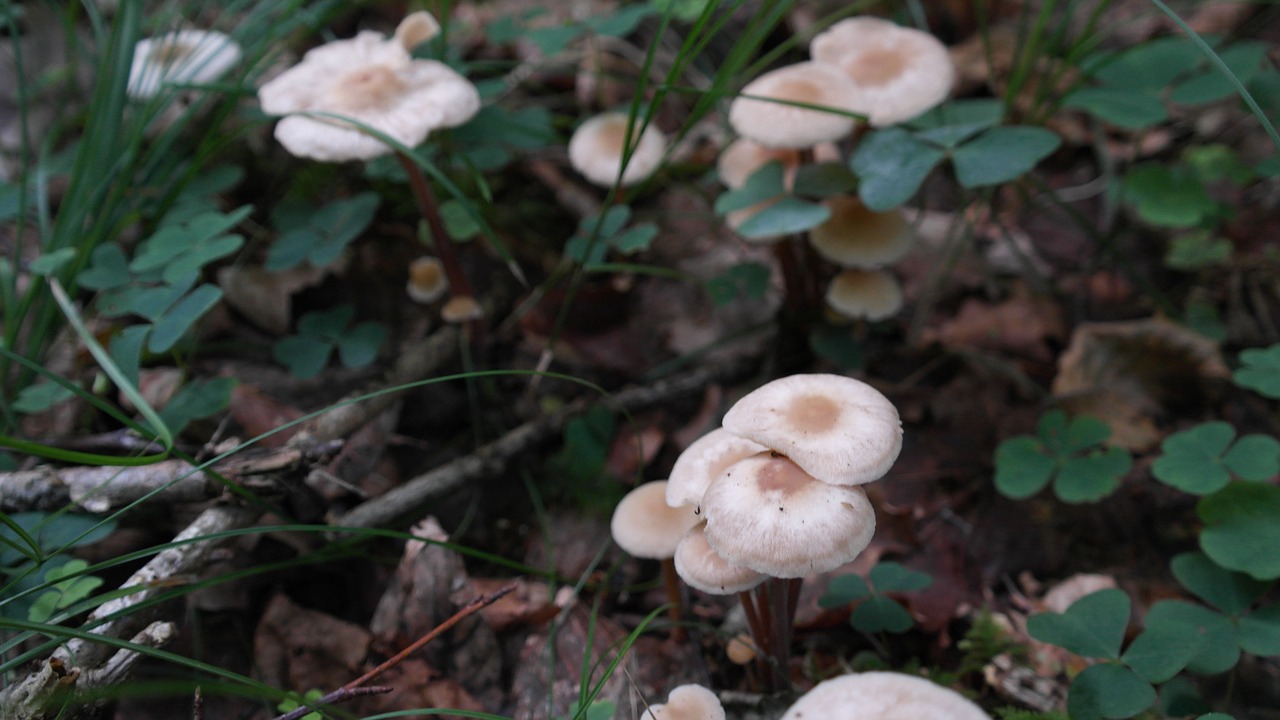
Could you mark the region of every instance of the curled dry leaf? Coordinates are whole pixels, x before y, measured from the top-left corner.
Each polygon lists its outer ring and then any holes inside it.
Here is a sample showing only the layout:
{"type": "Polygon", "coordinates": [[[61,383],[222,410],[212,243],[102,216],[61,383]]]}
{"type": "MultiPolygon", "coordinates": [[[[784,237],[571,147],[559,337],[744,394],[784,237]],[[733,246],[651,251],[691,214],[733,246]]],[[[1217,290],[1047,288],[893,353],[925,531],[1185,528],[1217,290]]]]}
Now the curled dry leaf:
{"type": "Polygon", "coordinates": [[[993,304],[977,299],[966,300],[954,317],[933,328],[926,329],[921,338],[926,342],[936,342],[953,349],[998,351],[1010,353],[1041,362],[1049,362],[1055,355],[1050,341],[1060,341],[1065,335],[1065,325],[1060,306],[1050,298],[1034,294],[1024,285],[1020,283],[1014,286],[1013,294],[1005,301],[993,304]]]}
{"type": "Polygon", "coordinates": [[[1185,327],[1161,318],[1147,320],[1083,324],[1076,328],[1066,351],[1059,357],[1058,372],[1051,389],[1068,413],[1093,415],[1111,426],[1111,443],[1135,451],[1149,449],[1162,437],[1156,425],[1157,418],[1169,412],[1198,410],[1212,395],[1210,380],[1228,378],[1229,371],[1215,342],[1185,327]]]}

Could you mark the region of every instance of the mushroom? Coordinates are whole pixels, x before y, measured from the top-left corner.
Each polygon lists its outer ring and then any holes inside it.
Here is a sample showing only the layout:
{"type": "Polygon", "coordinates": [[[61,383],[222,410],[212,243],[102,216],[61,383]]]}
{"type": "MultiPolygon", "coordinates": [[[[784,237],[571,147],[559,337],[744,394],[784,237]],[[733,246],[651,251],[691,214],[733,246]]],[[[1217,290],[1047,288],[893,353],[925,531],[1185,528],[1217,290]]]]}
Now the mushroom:
{"type": "Polygon", "coordinates": [[[458,294],[452,297],[441,309],[441,319],[448,323],[459,324],[468,323],[484,317],[484,309],[474,296],[458,294]]]}
{"type": "Polygon", "coordinates": [[[427,11],[417,11],[408,15],[399,23],[394,34],[395,40],[407,51],[412,52],[417,46],[438,35],[441,28],[435,17],[427,11]]]}
{"type": "Polygon", "coordinates": [[[981,708],[958,693],[920,677],[894,672],[865,672],[836,677],[819,683],[797,700],[783,715],[781,720],[927,720],[992,720],[981,708]]]}
{"type": "Polygon", "coordinates": [[[413,301],[423,304],[430,304],[442,297],[447,292],[448,283],[443,264],[438,258],[431,256],[424,256],[411,261],[409,269],[409,278],[406,284],[406,292],[413,301]]]}
{"type": "Polygon", "coordinates": [[[901,288],[892,274],[883,270],[867,270],[852,268],[838,273],[829,284],[825,298],[828,305],[839,314],[852,319],[864,318],[871,321],[887,319],[897,313],[902,307],[904,300],[901,288]]]}
{"type": "MultiPolygon", "coordinates": [[[[391,152],[392,148],[360,126],[367,126],[410,148],[420,144],[433,129],[462,125],[480,109],[480,97],[474,85],[446,65],[434,60],[412,58],[401,42],[372,31],[363,31],[354,38],[332,42],[308,51],[301,62],[260,87],[258,95],[262,110],[269,115],[289,115],[276,124],[275,137],[294,155],[325,161],[368,159],[391,152]],[[309,116],[295,113],[321,113],[337,117],[309,116]]],[[[406,20],[418,26],[418,20],[406,20]]]]}
{"type": "Polygon", "coordinates": [[[768,451],[765,447],[753,441],[732,434],[722,428],[717,428],[694,441],[678,456],[670,472],[666,487],[666,502],[673,507],[685,505],[697,507],[700,503],[707,487],[717,477],[732,464],[758,453],[768,451]]]}
{"type": "Polygon", "coordinates": [[[776,161],[782,164],[784,171],[784,186],[790,187],[797,169],[801,163],[801,154],[797,149],[783,148],[772,148],[747,138],[738,138],[722,150],[717,160],[717,173],[721,182],[730,189],[740,189],[754,173],[769,162],[776,161]]]}
{"type": "Polygon", "coordinates": [[[640,720],[725,720],[726,714],[718,697],[709,689],[696,684],[685,684],[672,689],[669,693],[666,704],[655,704],[648,706],[640,720]]]}
{"type": "Polygon", "coordinates": [[[897,410],[882,393],[864,382],[835,374],[799,374],[774,380],[749,393],[732,406],[723,419],[723,427],[731,433],[750,439],[786,456],[807,473],[823,483],[850,485],[870,482],[884,475],[896,459],[901,448],[902,432],[897,410]]]}
{"type": "Polygon", "coordinates": [[[645,123],[622,112],[611,112],[594,116],[580,125],[571,137],[568,147],[569,163],[592,183],[604,187],[611,187],[616,183],[622,186],[634,185],[646,179],[656,171],[666,151],[666,138],[654,125],[645,123]],[[626,156],[627,133],[630,132],[630,155],[626,156]]]}
{"type": "Polygon", "coordinates": [[[857,87],[837,68],[812,62],[804,62],[778,68],[759,76],[742,88],[741,95],[730,104],[729,122],[740,135],[771,148],[808,148],[818,144],[841,139],[852,131],[857,119],[850,114],[860,112],[857,108],[865,105],[857,87]]]}
{"type": "Polygon", "coordinates": [[[767,451],[732,465],[709,486],[701,504],[706,520],[705,535],[707,541],[724,560],[776,578],[799,578],[832,570],[853,560],[869,544],[875,529],[875,516],[864,490],[854,487],[819,482],[790,459],[767,451]]]}
{"type": "Polygon", "coordinates": [[[666,501],[667,481],[653,481],[638,486],[628,493],[616,506],[611,521],[611,533],[617,545],[634,557],[660,560],[670,610],[669,615],[673,625],[672,640],[683,640],[681,600],[676,567],[673,558],[687,531],[700,521],[693,506],[669,506],[666,501]]]}
{"type": "Polygon", "coordinates": [[[677,547],[674,559],[675,568],[680,577],[690,586],[708,594],[725,595],[743,592],[759,585],[766,576],[747,567],[729,562],[712,548],[705,537],[705,523],[700,523],[687,532],[677,547]]]}
{"type": "Polygon", "coordinates": [[[614,541],[624,550],[636,558],[663,559],[672,558],[684,534],[701,520],[690,505],[674,507],[666,503],[668,481],[653,481],[638,486],[628,493],[616,506],[611,521],[611,530],[614,541]]]}
{"type": "Polygon", "coordinates": [[[852,111],[868,116],[869,125],[878,127],[893,124],[916,116],[945,100],[955,82],[955,69],[945,46],[930,34],[872,17],[860,17],[841,20],[815,37],[809,46],[813,62],[839,69],[858,90],[852,111]]]}
{"type": "Polygon", "coordinates": [[[241,56],[240,46],[227,35],[214,31],[188,29],[138,41],[135,47],[126,88],[128,96],[137,99],[146,99],[156,96],[166,85],[207,83],[219,78],[238,62],[241,56]]]}
{"type": "Polygon", "coordinates": [[[827,221],[809,231],[809,241],[821,256],[843,267],[876,268],[895,262],[903,257],[910,248],[914,240],[910,225],[899,211],[878,212],[870,210],[856,196],[836,196],[823,201],[832,213],[827,221]]]}

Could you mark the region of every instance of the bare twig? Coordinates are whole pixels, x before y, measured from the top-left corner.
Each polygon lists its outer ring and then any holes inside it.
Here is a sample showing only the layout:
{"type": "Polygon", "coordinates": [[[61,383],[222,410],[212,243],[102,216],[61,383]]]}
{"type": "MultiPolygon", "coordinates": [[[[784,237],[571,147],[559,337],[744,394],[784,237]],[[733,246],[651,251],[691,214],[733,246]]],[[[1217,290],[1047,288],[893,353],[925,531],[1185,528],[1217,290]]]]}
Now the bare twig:
{"type": "Polygon", "coordinates": [[[583,400],[571,403],[559,411],[525,423],[470,454],[452,461],[408,481],[383,495],[358,505],[336,520],[334,524],[341,527],[388,527],[406,518],[420,515],[427,503],[466,485],[500,473],[514,457],[559,434],[569,419],[596,406],[630,412],[638,411],[702,389],[709,384],[726,381],[744,374],[749,366],[740,362],[727,362],[701,368],[647,385],[624,389],[611,398],[594,402],[583,400]]]}
{"type": "Polygon", "coordinates": [[[395,689],[388,686],[368,686],[370,687],[353,688],[343,687],[328,694],[311,704],[303,705],[276,718],[273,720],[299,720],[306,715],[316,711],[320,706],[336,704],[360,697],[390,693],[395,689]]]}

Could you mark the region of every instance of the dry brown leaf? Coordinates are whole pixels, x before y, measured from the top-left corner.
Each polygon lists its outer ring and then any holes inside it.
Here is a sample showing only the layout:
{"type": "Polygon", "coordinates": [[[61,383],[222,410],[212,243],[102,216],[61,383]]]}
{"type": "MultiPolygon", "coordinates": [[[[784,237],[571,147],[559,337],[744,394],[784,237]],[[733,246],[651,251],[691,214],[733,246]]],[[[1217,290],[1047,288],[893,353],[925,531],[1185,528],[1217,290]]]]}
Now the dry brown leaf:
{"type": "Polygon", "coordinates": [[[223,291],[226,302],[259,327],[277,335],[287,335],[291,326],[291,298],[294,293],[317,284],[331,273],[342,271],[347,261],[345,254],[338,261],[323,268],[317,268],[305,263],[283,271],[269,271],[262,267],[232,265],[221,268],[217,274],[217,282],[223,291]]]}
{"type": "Polygon", "coordinates": [[[254,635],[254,654],[259,678],[272,686],[302,692],[312,689],[332,689],[340,687],[362,673],[362,663],[368,652],[371,636],[364,628],[317,611],[298,606],[282,593],[278,593],[270,601],[254,635]]]}
{"type": "Polygon", "coordinates": [[[921,338],[926,342],[937,342],[952,349],[1006,352],[1042,362],[1051,361],[1054,352],[1048,341],[1061,339],[1065,334],[1065,326],[1060,307],[1052,299],[1034,294],[1020,282],[1009,299],[995,304],[976,299],[966,299],[953,319],[944,321],[939,327],[926,329],[921,338]]]}
{"type": "Polygon", "coordinates": [[[1052,384],[1053,393],[1069,413],[1092,415],[1108,423],[1112,430],[1111,443],[1136,451],[1150,449],[1160,440],[1157,419],[1170,411],[1197,411],[1211,393],[1208,379],[1229,377],[1229,372],[1215,342],[1185,327],[1162,318],[1151,318],[1146,320],[1082,324],[1074,330],[1068,349],[1059,357],[1058,372],[1052,384]]]}

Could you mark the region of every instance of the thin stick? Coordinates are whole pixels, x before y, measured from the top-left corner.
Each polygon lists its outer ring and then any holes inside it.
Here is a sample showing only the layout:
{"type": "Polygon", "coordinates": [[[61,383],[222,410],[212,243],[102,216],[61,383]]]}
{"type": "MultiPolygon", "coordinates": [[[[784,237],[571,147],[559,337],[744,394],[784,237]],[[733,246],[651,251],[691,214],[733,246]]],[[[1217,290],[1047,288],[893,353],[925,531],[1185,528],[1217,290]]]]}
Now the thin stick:
{"type": "Polygon", "coordinates": [[[495,602],[516,589],[516,583],[511,583],[488,595],[478,597],[459,610],[452,616],[444,621],[413,643],[366,674],[343,686],[344,689],[352,689],[360,686],[394,666],[466,618],[495,602]]]}
{"type": "Polygon", "coordinates": [[[752,638],[758,652],[757,656],[765,652],[766,635],[754,603],[752,591],[743,591],[738,594],[743,607],[752,638]]]}
{"type": "Polygon", "coordinates": [[[318,706],[331,705],[359,697],[390,693],[395,689],[388,686],[371,686],[363,688],[340,688],[328,694],[310,704],[302,705],[287,713],[279,716],[274,720],[299,720],[310,713],[315,712],[318,706]]]}

